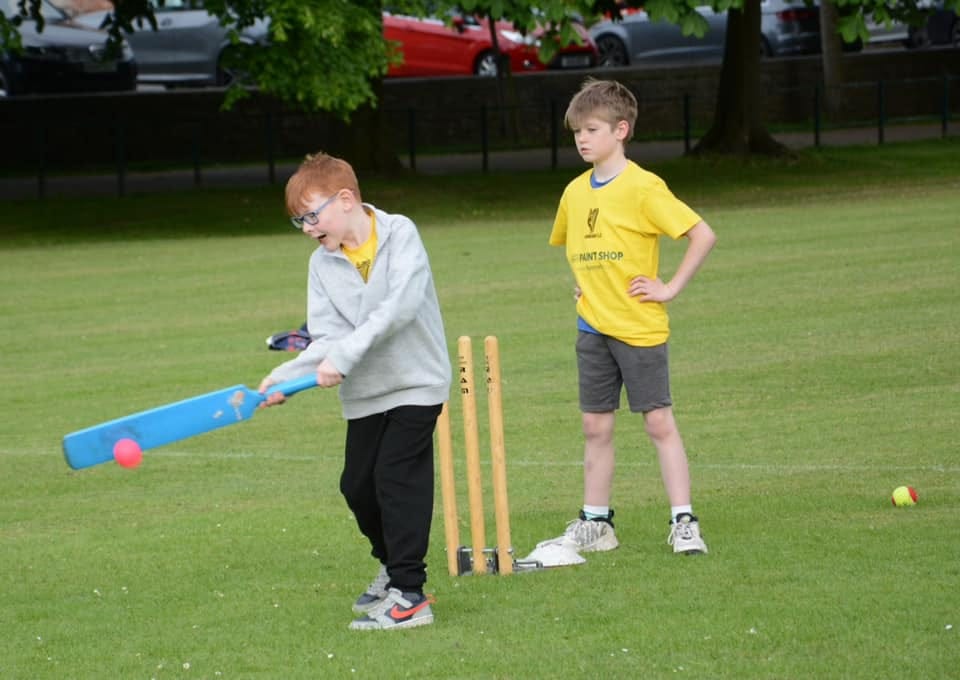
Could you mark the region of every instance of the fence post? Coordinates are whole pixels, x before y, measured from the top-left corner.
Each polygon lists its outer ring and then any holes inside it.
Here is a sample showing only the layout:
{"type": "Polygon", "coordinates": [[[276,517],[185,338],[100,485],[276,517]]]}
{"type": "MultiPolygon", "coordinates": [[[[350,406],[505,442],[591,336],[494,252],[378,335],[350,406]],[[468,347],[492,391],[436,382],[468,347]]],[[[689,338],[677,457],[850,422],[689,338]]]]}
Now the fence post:
{"type": "Polygon", "coordinates": [[[486,105],[482,105],[480,110],[481,118],[481,139],[482,161],[482,170],[485,174],[488,170],[489,165],[488,161],[489,143],[488,134],[487,111],[486,105]]]}
{"type": "Polygon", "coordinates": [[[814,116],[814,144],[815,148],[819,148],[821,143],[821,91],[820,84],[816,83],[814,87],[814,93],[813,110],[814,116]]]}
{"type": "Polygon", "coordinates": [[[37,137],[38,159],[37,182],[37,189],[38,199],[44,199],[46,196],[46,141],[47,134],[46,119],[40,118],[37,137]]]}
{"type": "Polygon", "coordinates": [[[275,184],[276,177],[275,150],[275,139],[272,107],[269,103],[265,117],[265,125],[266,145],[268,169],[268,181],[270,185],[275,184]]]}
{"type": "Polygon", "coordinates": [[[884,143],[885,111],[885,88],[883,79],[877,82],[877,106],[878,128],[878,144],[881,145],[884,143]]]}
{"type": "Polygon", "coordinates": [[[119,197],[125,196],[126,163],[125,142],[125,126],[123,117],[117,114],[114,118],[115,144],[115,158],[117,178],[117,192],[119,197]]]}
{"type": "Polygon", "coordinates": [[[686,91],[683,95],[683,120],[684,142],[684,153],[689,154],[691,146],[691,114],[690,95],[686,91]]]}
{"type": "Polygon", "coordinates": [[[409,165],[411,170],[416,170],[416,115],[415,108],[408,108],[407,117],[408,148],[409,160],[409,165]]]}
{"type": "Polygon", "coordinates": [[[551,151],[551,170],[556,170],[558,166],[558,153],[559,135],[557,115],[557,105],[556,100],[551,99],[550,104],[550,129],[551,151]]]}
{"type": "Polygon", "coordinates": [[[198,188],[202,186],[202,180],[200,159],[201,155],[200,150],[201,140],[203,136],[203,121],[199,119],[195,128],[194,137],[192,145],[192,155],[193,167],[194,185],[198,188]]]}
{"type": "Polygon", "coordinates": [[[945,72],[942,77],[943,87],[942,87],[941,110],[941,131],[942,137],[946,137],[948,133],[949,110],[949,82],[950,76],[945,72]]]}

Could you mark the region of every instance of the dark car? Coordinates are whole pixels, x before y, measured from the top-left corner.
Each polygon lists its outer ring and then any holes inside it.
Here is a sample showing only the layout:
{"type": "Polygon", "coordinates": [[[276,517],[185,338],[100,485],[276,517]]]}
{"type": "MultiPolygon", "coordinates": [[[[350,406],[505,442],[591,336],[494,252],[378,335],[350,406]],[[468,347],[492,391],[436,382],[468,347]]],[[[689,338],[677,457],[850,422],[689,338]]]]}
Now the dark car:
{"type": "Polygon", "coordinates": [[[600,53],[600,66],[624,66],[646,61],[668,61],[678,59],[717,59],[722,56],[726,21],[726,12],[714,12],[708,5],[696,9],[706,20],[709,28],[702,37],[683,35],[679,26],[666,20],[652,21],[644,10],[621,9],[621,20],[608,19],[593,25],[589,31],[600,53]]]}
{"type": "MultiPolygon", "coordinates": [[[[118,59],[107,54],[107,32],[92,29],[73,23],[70,16],[47,0],[43,0],[40,7],[45,22],[42,31],[38,31],[36,21],[25,19],[18,28],[23,50],[18,52],[8,49],[0,50],[0,97],[32,93],[46,93],[135,90],[137,70],[131,49],[125,44],[118,59]]],[[[17,0],[0,0],[0,11],[9,19],[18,13],[17,0]]]]}
{"type": "Polygon", "coordinates": [[[960,48],[960,18],[957,13],[944,7],[944,3],[940,0],[932,6],[931,11],[923,25],[919,27],[910,27],[910,43],[916,47],[926,47],[942,45],[947,45],[960,48]]]}

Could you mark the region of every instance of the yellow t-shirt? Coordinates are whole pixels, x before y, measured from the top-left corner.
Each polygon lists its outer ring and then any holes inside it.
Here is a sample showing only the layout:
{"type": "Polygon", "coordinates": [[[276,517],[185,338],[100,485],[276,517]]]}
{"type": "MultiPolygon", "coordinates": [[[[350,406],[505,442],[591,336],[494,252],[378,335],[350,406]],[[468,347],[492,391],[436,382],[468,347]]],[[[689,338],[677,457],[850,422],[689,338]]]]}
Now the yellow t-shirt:
{"type": "Polygon", "coordinates": [[[376,219],[371,215],[371,233],[368,239],[362,244],[356,248],[352,248],[342,245],[341,249],[344,254],[355,266],[365,282],[368,280],[369,273],[375,257],[377,244],[376,219]]]}
{"type": "Polygon", "coordinates": [[[638,275],[657,278],[659,262],[659,238],[662,234],[677,240],[702,219],[695,212],[672,194],[662,179],[630,161],[622,173],[598,189],[591,186],[591,169],[569,183],[562,195],[549,241],[550,245],[565,246],[567,258],[582,294],[577,304],[577,312],[593,329],[633,346],[654,346],[666,342],[669,336],[669,321],[665,306],[656,302],[641,302],[627,294],[629,282],[638,275]]]}

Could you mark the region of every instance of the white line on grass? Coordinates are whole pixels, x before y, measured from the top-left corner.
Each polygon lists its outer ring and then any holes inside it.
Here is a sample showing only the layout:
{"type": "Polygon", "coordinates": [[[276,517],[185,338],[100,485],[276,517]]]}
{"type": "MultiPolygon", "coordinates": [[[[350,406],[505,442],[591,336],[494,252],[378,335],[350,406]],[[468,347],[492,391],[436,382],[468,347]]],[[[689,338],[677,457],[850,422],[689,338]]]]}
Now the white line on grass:
{"type": "MultiPolygon", "coordinates": [[[[865,470],[899,472],[932,472],[954,474],[960,473],[960,467],[936,465],[885,465],[793,464],[785,463],[767,464],[745,463],[707,463],[695,460],[691,466],[700,469],[735,470],[790,473],[819,472],[861,472],[865,470]]],[[[181,449],[165,449],[156,453],[165,457],[233,460],[264,459],[296,462],[327,461],[340,462],[343,455],[330,456],[311,454],[236,452],[200,452],[181,449]]],[[[582,461],[573,459],[568,461],[521,459],[510,459],[507,466],[524,467],[582,467],[582,461]]],[[[55,455],[49,449],[15,450],[0,450],[0,456],[20,456],[55,455]]],[[[617,462],[617,467],[651,468],[657,465],[656,460],[644,461],[627,460],[617,462]]],[[[482,465],[489,465],[489,461],[483,461],[482,465]]]]}

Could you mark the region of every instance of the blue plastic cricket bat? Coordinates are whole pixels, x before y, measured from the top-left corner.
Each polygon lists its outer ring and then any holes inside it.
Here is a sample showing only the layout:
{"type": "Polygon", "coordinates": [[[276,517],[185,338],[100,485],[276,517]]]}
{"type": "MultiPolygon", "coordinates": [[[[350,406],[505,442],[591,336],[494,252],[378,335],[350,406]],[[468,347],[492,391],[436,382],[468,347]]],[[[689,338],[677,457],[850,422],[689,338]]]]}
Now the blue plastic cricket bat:
{"type": "Polygon", "coordinates": [[[271,386],[264,395],[243,385],[238,385],[123,417],[68,434],[63,438],[63,450],[67,462],[72,469],[81,469],[113,460],[116,441],[126,438],[134,440],[142,450],[154,448],[240,422],[251,418],[260,404],[271,394],[279,392],[287,396],[317,386],[315,374],[271,386]]]}

